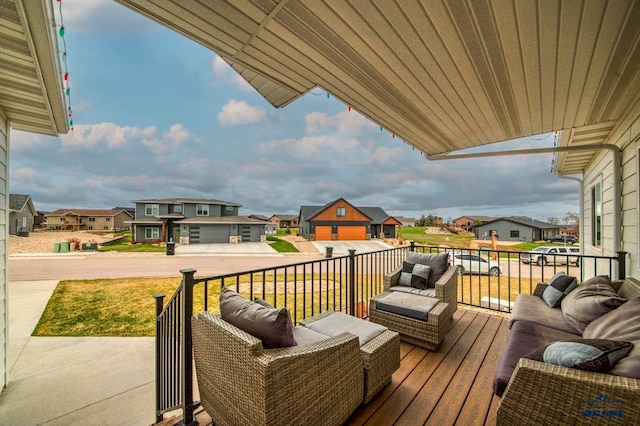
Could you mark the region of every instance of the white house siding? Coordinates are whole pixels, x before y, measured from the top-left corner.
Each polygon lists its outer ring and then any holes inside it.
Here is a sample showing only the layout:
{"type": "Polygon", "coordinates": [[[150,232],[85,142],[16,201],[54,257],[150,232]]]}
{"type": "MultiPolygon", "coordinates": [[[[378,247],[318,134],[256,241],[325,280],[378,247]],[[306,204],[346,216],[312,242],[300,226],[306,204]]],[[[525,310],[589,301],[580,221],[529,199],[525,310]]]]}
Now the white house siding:
{"type": "MultiPolygon", "coordinates": [[[[640,277],[639,217],[638,192],[640,186],[638,174],[638,155],[640,132],[640,101],[629,112],[618,124],[607,143],[616,145],[622,149],[621,174],[622,183],[621,192],[621,213],[614,212],[613,193],[613,165],[612,152],[603,150],[596,156],[585,172],[583,183],[584,208],[584,232],[581,238],[582,249],[585,254],[611,256],[616,256],[616,248],[613,238],[614,214],[621,214],[621,250],[628,252],[626,275],[636,277],[640,277]],[[602,183],[603,220],[602,243],[601,248],[592,247],[592,207],[591,188],[599,179],[602,183]]],[[[591,265],[587,264],[585,272],[586,277],[604,271],[604,267],[595,271],[591,265]]]]}
{"type": "Polygon", "coordinates": [[[2,385],[0,388],[4,388],[8,382],[7,346],[8,338],[8,283],[7,265],[8,261],[8,240],[6,235],[7,231],[8,216],[9,194],[7,181],[8,177],[8,163],[9,133],[8,122],[0,110],[0,372],[2,379],[2,385]]]}

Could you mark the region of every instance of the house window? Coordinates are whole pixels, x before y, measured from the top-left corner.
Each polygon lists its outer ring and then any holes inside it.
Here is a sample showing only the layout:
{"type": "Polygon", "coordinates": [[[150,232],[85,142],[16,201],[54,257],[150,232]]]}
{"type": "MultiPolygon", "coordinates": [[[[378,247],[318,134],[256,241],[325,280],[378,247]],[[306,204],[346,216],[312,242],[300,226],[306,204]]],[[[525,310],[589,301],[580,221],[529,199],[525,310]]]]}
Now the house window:
{"type": "Polygon", "coordinates": [[[346,208],[344,207],[338,207],[337,210],[336,215],[337,213],[337,217],[345,217],[346,215],[346,208]]]}
{"type": "Polygon", "coordinates": [[[592,229],[592,245],[596,247],[601,246],[602,240],[602,201],[601,182],[599,182],[593,186],[591,190],[592,210],[592,221],[591,225],[592,229]]]}
{"type": "Polygon", "coordinates": [[[196,205],[196,216],[209,216],[209,205],[203,205],[200,204],[196,205]]]}
{"type": "Polygon", "coordinates": [[[145,207],[145,212],[146,216],[155,216],[159,215],[159,204],[146,204],[145,207]]]}
{"type": "Polygon", "coordinates": [[[183,206],[181,205],[174,205],[173,208],[173,212],[176,213],[182,213],[183,211],[183,206]]]}
{"type": "Polygon", "coordinates": [[[25,217],[23,217],[23,222],[22,227],[25,228],[27,227],[27,218],[25,217]]]}
{"type": "Polygon", "coordinates": [[[159,228],[155,227],[147,227],[149,228],[145,228],[145,239],[151,240],[155,240],[160,238],[160,232],[159,228]]]}
{"type": "Polygon", "coordinates": [[[510,237],[513,238],[520,238],[519,230],[511,230],[510,233],[510,237]]]}
{"type": "Polygon", "coordinates": [[[108,222],[111,221],[111,217],[107,217],[104,219],[108,222]]]}
{"type": "Polygon", "coordinates": [[[226,211],[233,211],[234,209],[234,207],[232,206],[227,205],[225,208],[226,211]]]}
{"type": "Polygon", "coordinates": [[[90,222],[95,222],[95,217],[89,217],[88,220],[90,222]]]}

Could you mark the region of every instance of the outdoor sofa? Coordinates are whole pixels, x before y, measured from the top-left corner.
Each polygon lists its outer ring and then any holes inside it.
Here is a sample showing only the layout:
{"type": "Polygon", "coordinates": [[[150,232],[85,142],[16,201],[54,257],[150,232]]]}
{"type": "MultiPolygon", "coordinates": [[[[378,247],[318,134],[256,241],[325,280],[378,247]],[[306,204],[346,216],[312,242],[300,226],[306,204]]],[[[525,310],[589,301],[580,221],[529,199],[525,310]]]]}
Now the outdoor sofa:
{"type": "Polygon", "coordinates": [[[632,278],[611,282],[607,276],[594,277],[578,285],[573,277],[558,273],[547,283],[538,284],[533,295],[518,295],[509,322],[510,333],[495,372],[494,393],[502,398],[497,413],[497,425],[525,425],[582,424],[600,420],[610,424],[640,424],[640,283],[632,278]]]}
{"type": "Polygon", "coordinates": [[[457,308],[457,294],[458,266],[449,265],[449,258],[447,253],[428,254],[409,251],[402,266],[384,277],[384,292],[370,299],[369,308],[369,321],[383,325],[399,333],[401,340],[430,350],[436,350],[450,328],[453,314],[457,308]]]}

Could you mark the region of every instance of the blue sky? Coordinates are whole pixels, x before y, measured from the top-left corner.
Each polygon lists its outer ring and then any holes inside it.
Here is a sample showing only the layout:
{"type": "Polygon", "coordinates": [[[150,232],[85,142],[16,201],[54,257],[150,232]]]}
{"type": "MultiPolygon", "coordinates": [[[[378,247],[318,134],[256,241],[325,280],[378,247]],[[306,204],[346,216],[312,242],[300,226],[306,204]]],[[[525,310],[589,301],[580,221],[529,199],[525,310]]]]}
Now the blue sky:
{"type": "MultiPolygon", "coordinates": [[[[30,194],[38,210],[50,211],[59,208],[108,208],[131,205],[131,200],[156,197],[214,198],[243,204],[240,214],[298,213],[300,205],[322,205],[341,197],[357,206],[380,206],[393,215],[417,217],[432,214],[451,220],[463,215],[524,215],[543,220],[579,210],[578,184],[550,174],[552,154],[441,161],[428,161],[411,147],[340,102],[318,88],[281,110],[271,106],[213,52],[109,0],[62,0],[74,130],[57,138],[12,131],[10,162],[10,193],[30,194]]],[[[487,147],[498,148],[552,147],[553,137],[544,135],[487,147]]]]}

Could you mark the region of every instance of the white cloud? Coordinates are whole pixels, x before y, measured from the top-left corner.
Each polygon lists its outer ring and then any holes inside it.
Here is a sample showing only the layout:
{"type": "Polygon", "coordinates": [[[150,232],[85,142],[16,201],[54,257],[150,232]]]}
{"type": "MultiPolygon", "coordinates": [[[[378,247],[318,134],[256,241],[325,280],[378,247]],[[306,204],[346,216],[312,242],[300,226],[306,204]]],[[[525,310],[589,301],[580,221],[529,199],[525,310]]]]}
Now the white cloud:
{"type": "Polygon", "coordinates": [[[10,172],[10,176],[12,180],[19,182],[28,182],[36,175],[36,171],[32,168],[28,167],[22,167],[24,168],[19,168],[10,172]]]}
{"type": "Polygon", "coordinates": [[[65,135],[61,135],[62,146],[69,149],[83,149],[92,148],[101,145],[106,145],[110,148],[114,148],[124,144],[128,141],[138,139],[143,137],[147,138],[153,136],[157,129],[153,126],[142,128],[127,126],[119,126],[113,123],[85,124],[74,125],[74,130],[65,135]]]}
{"type": "Polygon", "coordinates": [[[256,123],[265,119],[266,115],[264,108],[257,106],[252,106],[243,101],[238,101],[232,98],[227,104],[223,106],[222,110],[218,115],[218,121],[221,126],[230,126],[256,123]]]}
{"type": "Polygon", "coordinates": [[[353,110],[344,110],[332,116],[322,112],[313,112],[305,116],[305,131],[307,134],[322,133],[338,133],[343,135],[356,137],[362,135],[367,126],[372,124],[364,116],[353,110]]]}
{"type": "MultiPolygon", "coordinates": [[[[191,141],[198,142],[198,138],[181,124],[173,124],[168,132],[164,132],[160,138],[154,137],[142,139],[142,144],[150,148],[154,154],[162,154],[181,147],[191,141]]],[[[155,133],[155,127],[154,132],[148,135],[152,137],[155,133]]]]}
{"type": "Polygon", "coordinates": [[[225,85],[229,85],[244,92],[252,92],[256,90],[225,61],[221,57],[216,55],[212,61],[212,70],[217,84],[225,85]]]}

